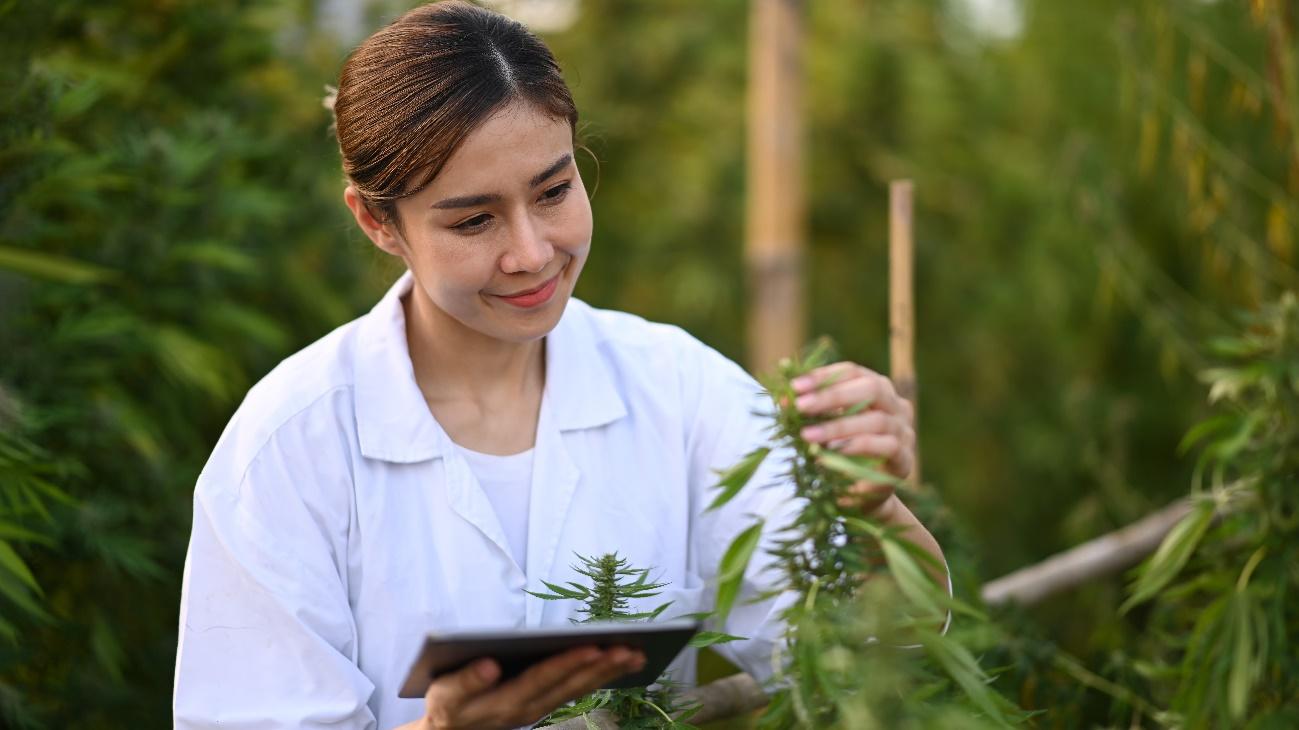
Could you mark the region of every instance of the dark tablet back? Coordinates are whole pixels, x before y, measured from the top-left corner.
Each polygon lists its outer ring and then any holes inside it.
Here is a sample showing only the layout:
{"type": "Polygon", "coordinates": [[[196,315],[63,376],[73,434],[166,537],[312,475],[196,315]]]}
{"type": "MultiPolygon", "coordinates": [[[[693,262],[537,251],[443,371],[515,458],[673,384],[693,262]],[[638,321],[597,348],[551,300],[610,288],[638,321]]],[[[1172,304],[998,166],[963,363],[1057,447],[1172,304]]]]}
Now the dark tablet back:
{"type": "Polygon", "coordinates": [[[442,674],[455,671],[478,659],[488,657],[497,661],[502,669],[501,682],[515,677],[533,664],[570,649],[585,646],[607,647],[624,646],[642,651],[647,660],[641,671],[623,676],[605,688],[624,688],[650,685],[657,679],[700,627],[697,621],[687,619],[649,623],[602,622],[559,627],[432,634],[428,636],[399,693],[399,697],[408,698],[423,697],[432,679],[442,674]]]}

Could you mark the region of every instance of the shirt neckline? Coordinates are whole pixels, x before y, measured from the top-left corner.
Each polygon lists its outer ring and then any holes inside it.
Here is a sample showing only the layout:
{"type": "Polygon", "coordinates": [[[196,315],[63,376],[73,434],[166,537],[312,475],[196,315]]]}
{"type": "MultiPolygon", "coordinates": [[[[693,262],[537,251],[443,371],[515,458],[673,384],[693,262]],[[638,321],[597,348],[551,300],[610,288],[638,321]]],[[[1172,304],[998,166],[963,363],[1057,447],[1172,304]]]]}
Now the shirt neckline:
{"type": "MultiPolygon", "coordinates": [[[[355,409],[359,445],[363,456],[398,463],[414,463],[444,456],[454,444],[427,408],[414,377],[406,340],[405,316],[400,298],[413,288],[414,278],[408,270],[399,278],[375,307],[359,321],[353,366],[355,409]]],[[[571,297],[558,324],[545,337],[547,368],[542,407],[552,409],[550,427],[562,431],[599,427],[625,417],[628,411],[592,325],[590,306],[571,297]]]]}

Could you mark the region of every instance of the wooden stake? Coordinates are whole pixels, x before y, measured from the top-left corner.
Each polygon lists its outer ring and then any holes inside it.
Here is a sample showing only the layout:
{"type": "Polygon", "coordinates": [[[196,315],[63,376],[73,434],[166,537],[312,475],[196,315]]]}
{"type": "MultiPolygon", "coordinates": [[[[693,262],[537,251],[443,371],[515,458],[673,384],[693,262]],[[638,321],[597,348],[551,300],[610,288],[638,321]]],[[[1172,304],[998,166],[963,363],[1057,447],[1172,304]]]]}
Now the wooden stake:
{"type": "MultiPolygon", "coordinates": [[[[898,392],[915,406],[918,414],[918,394],[914,356],[914,331],[913,266],[914,255],[913,236],[913,184],[909,179],[890,182],[889,195],[890,347],[890,374],[898,392]]],[[[920,484],[920,459],[917,445],[916,463],[908,480],[914,485],[920,484]]]]}
{"type": "Polygon", "coordinates": [[[750,17],[747,145],[748,171],[745,260],[749,297],[748,331],[750,368],[757,373],[771,368],[780,358],[795,354],[806,343],[806,309],[803,284],[804,238],[804,205],[801,96],[802,4],[797,0],[752,0],[750,17]]]}
{"type": "Polygon", "coordinates": [[[985,584],[980,592],[984,602],[990,605],[1013,603],[1029,606],[1036,604],[1052,596],[1125,570],[1154,552],[1168,533],[1193,507],[1187,500],[1178,500],[1128,526],[1101,536],[985,584]]]}

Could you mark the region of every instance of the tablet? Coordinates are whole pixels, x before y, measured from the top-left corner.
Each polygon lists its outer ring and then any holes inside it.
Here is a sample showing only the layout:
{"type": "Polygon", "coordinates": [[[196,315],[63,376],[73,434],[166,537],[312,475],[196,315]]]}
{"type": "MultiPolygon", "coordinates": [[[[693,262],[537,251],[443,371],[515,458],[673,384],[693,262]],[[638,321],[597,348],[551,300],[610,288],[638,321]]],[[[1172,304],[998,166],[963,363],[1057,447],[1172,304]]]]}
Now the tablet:
{"type": "Polygon", "coordinates": [[[533,664],[570,649],[585,646],[608,647],[625,646],[645,653],[646,662],[641,670],[618,678],[604,688],[611,689],[645,686],[654,683],[700,627],[697,621],[685,619],[648,623],[603,622],[544,628],[428,634],[398,694],[402,698],[424,697],[431,680],[440,675],[455,671],[478,659],[488,657],[497,661],[502,670],[501,681],[517,676],[533,664]]]}

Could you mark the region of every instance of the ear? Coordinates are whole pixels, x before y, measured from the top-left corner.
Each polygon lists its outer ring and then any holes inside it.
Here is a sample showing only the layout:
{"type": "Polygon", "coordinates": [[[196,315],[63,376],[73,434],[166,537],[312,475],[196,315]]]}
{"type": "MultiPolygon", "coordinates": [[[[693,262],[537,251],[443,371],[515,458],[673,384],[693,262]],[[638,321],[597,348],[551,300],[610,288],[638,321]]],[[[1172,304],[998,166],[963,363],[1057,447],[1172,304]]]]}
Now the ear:
{"type": "Polygon", "coordinates": [[[405,242],[398,233],[394,224],[390,223],[381,223],[370,211],[353,185],[349,184],[344,191],[344,201],[362,230],[375,246],[387,253],[394,256],[405,259],[406,255],[405,242]]]}

